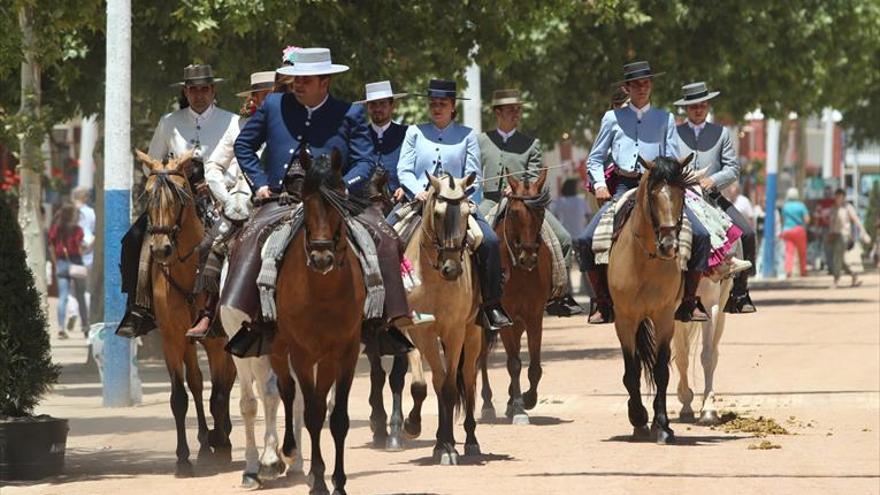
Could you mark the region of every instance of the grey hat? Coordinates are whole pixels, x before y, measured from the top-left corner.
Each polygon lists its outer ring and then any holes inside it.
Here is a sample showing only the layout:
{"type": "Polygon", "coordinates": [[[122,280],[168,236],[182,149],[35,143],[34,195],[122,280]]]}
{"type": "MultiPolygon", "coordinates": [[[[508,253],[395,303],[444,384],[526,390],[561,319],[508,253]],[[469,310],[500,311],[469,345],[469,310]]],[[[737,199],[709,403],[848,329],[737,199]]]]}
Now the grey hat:
{"type": "Polygon", "coordinates": [[[659,73],[653,73],[649,64],[647,61],[637,61],[624,65],[624,79],[615,83],[616,85],[623,84],[636,80],[657,77],[664,74],[663,72],[659,73]]]}
{"type": "Polygon", "coordinates": [[[215,77],[211,65],[205,64],[192,64],[184,68],[183,81],[172,84],[172,86],[189,86],[210,85],[223,81],[224,79],[215,77]]]}
{"type": "Polygon", "coordinates": [[[707,101],[719,95],[720,91],[714,91],[710,92],[707,87],[705,82],[695,82],[682,86],[682,98],[673,103],[677,106],[685,106],[702,102],[707,101]]]}

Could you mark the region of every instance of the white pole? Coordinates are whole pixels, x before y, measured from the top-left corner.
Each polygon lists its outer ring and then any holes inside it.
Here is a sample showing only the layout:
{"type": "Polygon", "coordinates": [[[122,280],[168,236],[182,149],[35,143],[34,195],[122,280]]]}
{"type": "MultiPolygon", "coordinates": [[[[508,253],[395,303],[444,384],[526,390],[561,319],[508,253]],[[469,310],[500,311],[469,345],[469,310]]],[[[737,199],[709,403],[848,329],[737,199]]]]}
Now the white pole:
{"type": "Polygon", "coordinates": [[[466,98],[471,98],[464,101],[464,125],[472,128],[478,134],[482,132],[481,127],[482,112],[481,109],[481,85],[480,68],[476,63],[472,63],[466,70],[465,76],[467,83],[467,88],[464,93],[466,98]]]}
{"type": "Polygon", "coordinates": [[[98,127],[96,114],[82,118],[81,125],[79,163],[77,182],[77,187],[93,188],[94,184],[94,171],[95,167],[93,155],[98,136],[98,127]]]}
{"type": "Polygon", "coordinates": [[[822,169],[822,177],[826,180],[833,178],[833,145],[834,127],[833,108],[827,107],[823,110],[824,130],[823,148],[822,169]]]}
{"type": "Polygon", "coordinates": [[[765,200],[765,221],[763,245],[762,276],[767,279],[775,276],[776,268],[776,255],[775,251],[776,239],[775,229],[776,219],[777,181],[780,128],[782,123],[775,119],[766,120],[767,157],[765,200]]]}

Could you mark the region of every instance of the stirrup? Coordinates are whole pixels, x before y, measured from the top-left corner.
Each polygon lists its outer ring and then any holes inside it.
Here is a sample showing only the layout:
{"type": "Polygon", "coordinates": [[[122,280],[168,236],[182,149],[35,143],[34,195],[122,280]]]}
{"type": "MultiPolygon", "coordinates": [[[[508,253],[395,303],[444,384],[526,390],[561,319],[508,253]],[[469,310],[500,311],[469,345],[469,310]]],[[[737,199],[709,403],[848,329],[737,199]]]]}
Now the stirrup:
{"type": "Polygon", "coordinates": [[[590,313],[588,317],[588,324],[606,324],[613,323],[615,319],[614,314],[613,306],[609,304],[599,304],[595,302],[591,302],[590,313]]]}

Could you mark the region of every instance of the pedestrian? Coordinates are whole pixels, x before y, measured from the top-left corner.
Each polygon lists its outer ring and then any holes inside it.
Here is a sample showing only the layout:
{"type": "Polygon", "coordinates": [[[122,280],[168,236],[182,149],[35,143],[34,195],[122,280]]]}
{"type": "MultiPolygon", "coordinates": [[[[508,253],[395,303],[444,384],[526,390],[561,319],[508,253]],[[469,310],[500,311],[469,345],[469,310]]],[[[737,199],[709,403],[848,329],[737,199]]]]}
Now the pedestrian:
{"type": "MultiPolygon", "coordinates": [[[[592,209],[584,197],[578,193],[579,179],[575,178],[568,178],[563,183],[561,189],[561,196],[552,203],[550,209],[566,230],[573,240],[577,238],[583,233],[592,216],[592,209]]],[[[585,277],[581,277],[580,292],[593,295],[592,290],[587,289],[589,285],[585,277]]],[[[570,276],[568,278],[570,291],[570,276]]]]}
{"type": "Polygon", "coordinates": [[[793,269],[793,257],[797,252],[801,276],[807,276],[807,261],[806,257],[807,241],[807,232],[806,227],[810,220],[810,216],[806,205],[799,200],[799,194],[797,188],[792,187],[787,190],[784,204],[781,209],[782,223],[782,231],[781,236],[785,243],[785,270],[787,277],[791,278],[793,269]]]}
{"type": "Polygon", "coordinates": [[[832,207],[828,237],[828,244],[831,249],[831,270],[835,287],[839,287],[839,281],[842,271],[851,276],[851,284],[854,287],[862,284],[857,275],[863,271],[861,259],[861,248],[859,241],[868,244],[870,240],[853,206],[846,201],[846,195],[844,189],[836,189],[834,199],[834,206],[832,207]]]}
{"type": "Polygon", "coordinates": [[[83,264],[84,230],[78,225],[79,213],[76,207],[71,203],[66,203],[61,206],[56,214],[48,234],[51,259],[56,268],[56,284],[58,288],[58,298],[57,315],[59,327],[58,338],[66,339],[75,319],[65,320],[67,307],[68,296],[72,289],[79,308],[81,329],[85,335],[88,329],[89,321],[88,309],[85,297],[85,279],[87,272],[83,264]]]}

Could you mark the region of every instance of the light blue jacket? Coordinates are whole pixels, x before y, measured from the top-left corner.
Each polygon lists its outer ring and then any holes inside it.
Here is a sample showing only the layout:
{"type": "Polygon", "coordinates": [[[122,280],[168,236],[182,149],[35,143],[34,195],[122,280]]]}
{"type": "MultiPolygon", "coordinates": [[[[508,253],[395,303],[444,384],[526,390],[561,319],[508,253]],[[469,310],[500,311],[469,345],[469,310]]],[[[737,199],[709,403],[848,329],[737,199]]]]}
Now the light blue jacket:
{"type": "Polygon", "coordinates": [[[627,172],[642,172],[636,158],[640,155],[647,160],[652,160],[661,155],[679,159],[679,152],[674,118],[669,112],[651,107],[639,120],[635,110],[629,106],[618,109],[609,110],[603,117],[599,131],[588,158],[588,165],[590,176],[595,187],[605,186],[604,170],[606,157],[610,155],[614,164],[620,169],[627,172]]]}
{"type": "Polygon", "coordinates": [[[400,158],[397,169],[399,181],[410,197],[426,189],[429,183],[426,173],[437,175],[445,171],[456,178],[461,178],[473,172],[478,176],[475,182],[475,194],[479,194],[482,185],[480,181],[482,177],[480,159],[480,151],[476,135],[471,128],[452,122],[443,130],[438,129],[431,123],[408,126],[400,152],[400,158]]]}

